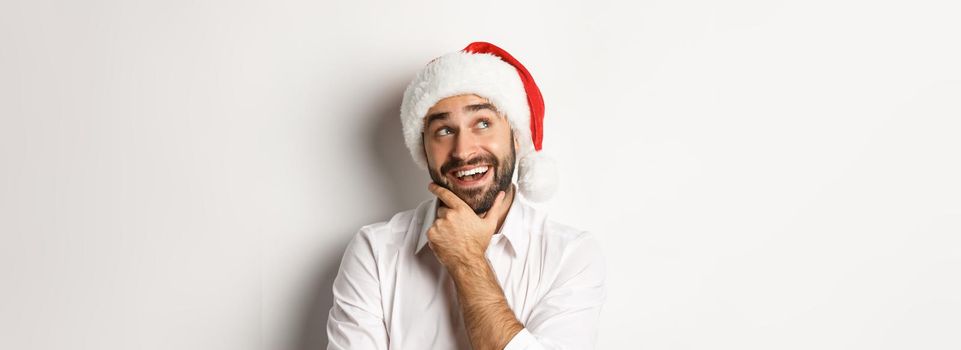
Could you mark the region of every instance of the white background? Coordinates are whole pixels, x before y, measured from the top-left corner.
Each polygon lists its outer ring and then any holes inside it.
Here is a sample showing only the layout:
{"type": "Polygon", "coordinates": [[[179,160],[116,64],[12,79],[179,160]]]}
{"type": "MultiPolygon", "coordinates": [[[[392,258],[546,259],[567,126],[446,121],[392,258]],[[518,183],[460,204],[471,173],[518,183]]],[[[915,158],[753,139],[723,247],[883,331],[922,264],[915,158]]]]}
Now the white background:
{"type": "Polygon", "coordinates": [[[547,101],[545,147],[562,165],[562,189],[548,207],[558,220],[597,233],[607,255],[609,296],[601,320],[598,349],[961,349],[961,11],[954,1],[772,1],[510,2],[142,1],[2,1],[0,9],[0,349],[323,349],[330,287],[346,243],[361,225],[383,220],[428,198],[428,176],[415,167],[404,147],[397,115],[404,86],[428,60],[479,39],[494,42],[518,57],[533,73],[547,101]]]}

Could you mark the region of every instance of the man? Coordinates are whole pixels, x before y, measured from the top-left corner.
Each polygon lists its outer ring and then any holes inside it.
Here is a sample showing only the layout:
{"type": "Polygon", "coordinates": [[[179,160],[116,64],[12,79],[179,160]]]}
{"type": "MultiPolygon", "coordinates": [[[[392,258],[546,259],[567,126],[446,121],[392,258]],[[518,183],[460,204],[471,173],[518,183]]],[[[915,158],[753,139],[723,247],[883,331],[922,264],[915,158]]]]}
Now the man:
{"type": "Polygon", "coordinates": [[[416,162],[427,170],[432,181],[427,188],[435,197],[420,204],[417,208],[394,215],[389,221],[363,226],[348,246],[333,286],[334,298],[327,326],[330,349],[593,349],[600,310],[605,297],[603,260],[596,242],[590,234],[549,220],[544,212],[529,205],[524,199],[546,201],[556,186],[552,164],[540,154],[544,105],[539,91],[528,71],[508,53],[489,43],[475,42],[463,50],[445,55],[430,62],[407,87],[400,113],[406,144],[416,162]],[[513,184],[515,164],[519,162],[518,187],[513,184]]]}

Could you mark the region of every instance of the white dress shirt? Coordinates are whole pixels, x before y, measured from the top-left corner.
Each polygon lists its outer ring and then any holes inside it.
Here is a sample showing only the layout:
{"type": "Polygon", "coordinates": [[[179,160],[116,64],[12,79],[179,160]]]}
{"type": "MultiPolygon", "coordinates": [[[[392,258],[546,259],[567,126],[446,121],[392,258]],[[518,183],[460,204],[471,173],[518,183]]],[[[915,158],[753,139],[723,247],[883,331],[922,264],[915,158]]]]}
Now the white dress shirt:
{"type": "MultiPolygon", "coordinates": [[[[422,202],[416,209],[395,214],[389,221],[363,226],[348,245],[333,285],[333,303],[327,323],[328,349],[384,350],[389,349],[471,349],[452,278],[427,245],[426,231],[434,222],[438,198],[422,202]]],[[[507,303],[524,329],[514,337],[504,349],[592,349],[595,343],[599,314],[606,295],[604,284],[605,266],[598,244],[591,234],[553,221],[544,212],[529,205],[518,192],[499,231],[493,235],[485,254],[506,297],[507,303]]]]}

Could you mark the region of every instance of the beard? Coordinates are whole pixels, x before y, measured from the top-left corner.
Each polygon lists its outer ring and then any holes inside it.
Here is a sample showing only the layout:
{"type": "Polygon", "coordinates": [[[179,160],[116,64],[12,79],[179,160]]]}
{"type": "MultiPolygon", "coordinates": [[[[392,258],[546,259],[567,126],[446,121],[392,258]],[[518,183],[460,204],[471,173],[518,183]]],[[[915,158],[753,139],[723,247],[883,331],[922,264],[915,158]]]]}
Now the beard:
{"type": "Polygon", "coordinates": [[[515,165],[515,158],[513,134],[511,140],[510,152],[501,160],[490,154],[484,154],[468,160],[453,158],[441,166],[439,173],[432,168],[428,166],[430,176],[433,182],[451,191],[471,207],[475,213],[479,215],[490,210],[497,196],[500,191],[508,191],[512,182],[515,165]],[[487,188],[461,188],[453,186],[440,175],[447,174],[454,168],[476,164],[490,164],[495,170],[491,183],[487,188]]]}

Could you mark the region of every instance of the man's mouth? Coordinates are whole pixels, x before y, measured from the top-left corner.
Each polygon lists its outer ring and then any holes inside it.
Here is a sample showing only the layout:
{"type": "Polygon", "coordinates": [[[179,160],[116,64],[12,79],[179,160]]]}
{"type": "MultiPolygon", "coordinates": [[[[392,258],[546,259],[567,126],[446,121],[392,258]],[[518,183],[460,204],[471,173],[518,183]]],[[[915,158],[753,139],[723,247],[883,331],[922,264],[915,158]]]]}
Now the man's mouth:
{"type": "Polygon", "coordinates": [[[485,165],[478,166],[469,166],[453,170],[448,173],[449,176],[458,187],[469,187],[480,184],[480,183],[488,178],[490,173],[492,173],[492,167],[485,165]]]}

